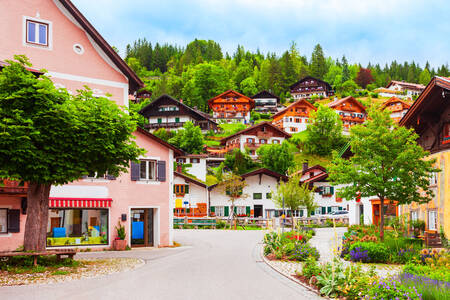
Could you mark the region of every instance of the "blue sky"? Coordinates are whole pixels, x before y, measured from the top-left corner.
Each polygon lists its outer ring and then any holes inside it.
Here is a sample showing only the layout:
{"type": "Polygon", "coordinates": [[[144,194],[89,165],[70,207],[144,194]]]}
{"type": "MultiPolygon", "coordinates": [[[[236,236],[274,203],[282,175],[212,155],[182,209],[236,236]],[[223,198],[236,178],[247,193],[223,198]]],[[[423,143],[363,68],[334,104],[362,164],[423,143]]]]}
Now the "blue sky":
{"type": "Polygon", "coordinates": [[[292,41],[296,42],[301,53],[309,57],[315,44],[320,43],[327,56],[340,57],[345,54],[351,62],[360,62],[364,65],[370,61],[383,64],[395,59],[400,62],[414,60],[423,66],[428,59],[433,67],[450,62],[450,1],[442,0],[271,0],[130,0],[72,0],[73,2],[110,44],[118,47],[122,56],[127,43],[131,43],[136,39],[145,37],[153,43],[170,43],[184,46],[195,38],[202,39],[211,39],[220,43],[224,52],[233,53],[239,43],[249,50],[259,49],[264,53],[271,51],[279,54],[288,48],[292,41]]]}

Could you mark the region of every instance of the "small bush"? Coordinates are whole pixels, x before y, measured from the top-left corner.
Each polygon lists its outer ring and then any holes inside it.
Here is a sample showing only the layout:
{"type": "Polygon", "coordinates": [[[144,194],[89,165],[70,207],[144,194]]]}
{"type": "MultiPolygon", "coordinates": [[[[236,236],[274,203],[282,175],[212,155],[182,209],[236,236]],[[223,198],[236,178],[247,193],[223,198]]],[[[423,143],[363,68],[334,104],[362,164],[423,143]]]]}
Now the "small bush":
{"type": "Polygon", "coordinates": [[[381,243],[369,242],[357,242],[352,245],[349,247],[350,254],[353,249],[359,248],[358,252],[359,251],[367,251],[368,256],[367,261],[367,262],[376,263],[385,263],[388,261],[389,255],[388,249],[385,245],[381,243]]]}
{"type": "Polygon", "coordinates": [[[320,266],[318,264],[316,259],[312,256],[311,256],[306,259],[304,264],[302,268],[302,272],[301,275],[302,275],[309,279],[310,278],[313,276],[316,276],[320,274],[321,270],[320,266]]]}
{"type": "Polygon", "coordinates": [[[400,281],[392,279],[381,279],[383,280],[374,281],[368,290],[366,295],[364,299],[409,299],[411,300],[422,299],[421,296],[413,287],[409,286],[402,285],[400,281]]]}
{"type": "Polygon", "coordinates": [[[299,261],[305,261],[307,258],[312,257],[318,260],[320,256],[318,250],[314,247],[306,243],[302,244],[297,243],[295,246],[295,249],[293,249],[292,253],[289,258],[292,259],[299,261]]]}

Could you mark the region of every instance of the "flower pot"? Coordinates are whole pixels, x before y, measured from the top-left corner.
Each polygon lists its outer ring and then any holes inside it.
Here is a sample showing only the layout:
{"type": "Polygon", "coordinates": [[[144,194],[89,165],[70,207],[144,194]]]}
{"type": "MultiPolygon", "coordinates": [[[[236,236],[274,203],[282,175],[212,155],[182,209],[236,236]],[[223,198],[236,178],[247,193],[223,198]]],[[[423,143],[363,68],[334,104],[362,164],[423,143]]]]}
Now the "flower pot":
{"type": "Polygon", "coordinates": [[[126,250],[127,243],[126,240],[114,240],[113,242],[113,246],[114,250],[118,251],[122,251],[126,250]]]}

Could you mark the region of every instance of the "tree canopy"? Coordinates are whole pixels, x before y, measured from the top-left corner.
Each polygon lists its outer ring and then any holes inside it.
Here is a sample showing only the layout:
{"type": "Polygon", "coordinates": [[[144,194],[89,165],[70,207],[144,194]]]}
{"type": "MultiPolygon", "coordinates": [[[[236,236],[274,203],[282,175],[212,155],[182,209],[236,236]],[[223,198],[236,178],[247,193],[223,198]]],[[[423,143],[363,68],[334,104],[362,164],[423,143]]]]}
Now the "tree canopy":
{"type": "Polygon", "coordinates": [[[284,175],[286,174],[290,168],[294,166],[294,159],[292,147],[296,147],[285,141],[281,144],[269,144],[261,146],[257,151],[258,156],[262,163],[263,167],[284,175]]]}
{"type": "Polygon", "coordinates": [[[250,171],[258,166],[258,164],[252,160],[252,158],[245,152],[243,152],[236,148],[231,152],[225,154],[225,157],[224,166],[236,174],[241,175],[250,172],[250,171]]]}
{"type": "MultiPolygon", "coordinates": [[[[184,123],[183,129],[178,130],[174,137],[169,139],[169,142],[179,148],[191,154],[198,154],[203,151],[204,141],[203,135],[199,126],[195,126],[192,122],[189,121],[184,123]]],[[[162,135],[165,133],[162,131],[158,133],[162,135]]]]}
{"type": "Polygon", "coordinates": [[[358,193],[363,197],[379,197],[381,204],[380,234],[383,239],[384,213],[384,201],[396,201],[400,204],[408,204],[412,202],[425,203],[431,200],[433,193],[429,188],[429,180],[432,173],[438,171],[433,165],[435,161],[426,159],[428,153],[416,143],[418,136],[413,130],[394,124],[387,112],[370,109],[367,122],[361,125],[357,125],[351,128],[350,143],[353,156],[347,160],[339,157],[334,153],[333,162],[328,168],[330,180],[336,185],[341,184],[346,185],[337,191],[340,196],[348,200],[353,200],[358,193]]]}

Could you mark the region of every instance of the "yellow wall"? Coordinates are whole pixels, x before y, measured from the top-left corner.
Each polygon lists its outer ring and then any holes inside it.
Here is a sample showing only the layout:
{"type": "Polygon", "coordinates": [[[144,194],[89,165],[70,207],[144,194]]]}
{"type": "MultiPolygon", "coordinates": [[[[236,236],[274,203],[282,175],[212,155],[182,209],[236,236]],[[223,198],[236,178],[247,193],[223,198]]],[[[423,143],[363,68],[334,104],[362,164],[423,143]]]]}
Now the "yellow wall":
{"type": "Polygon", "coordinates": [[[450,177],[450,150],[445,151],[433,154],[428,157],[430,159],[436,159],[435,167],[436,167],[442,170],[438,175],[437,181],[437,185],[431,187],[435,194],[433,200],[426,204],[417,205],[415,202],[409,205],[404,205],[402,208],[402,214],[405,213],[409,216],[410,210],[419,209],[419,219],[426,221],[426,229],[428,229],[427,209],[437,208],[438,214],[437,216],[438,220],[438,233],[441,226],[442,226],[447,237],[450,238],[450,187],[449,183],[450,177]]]}

